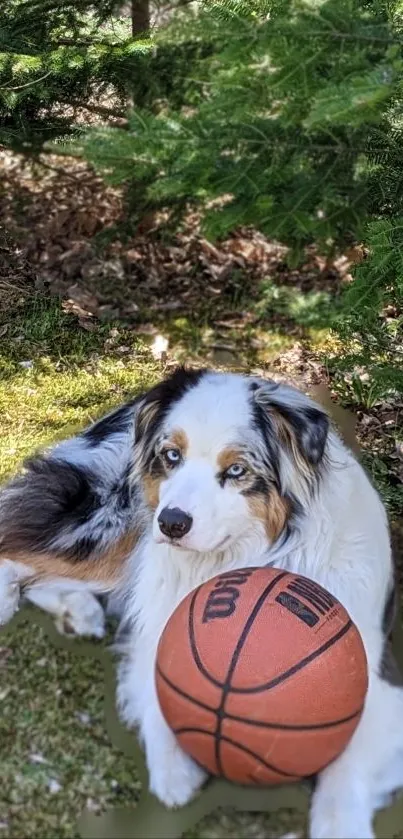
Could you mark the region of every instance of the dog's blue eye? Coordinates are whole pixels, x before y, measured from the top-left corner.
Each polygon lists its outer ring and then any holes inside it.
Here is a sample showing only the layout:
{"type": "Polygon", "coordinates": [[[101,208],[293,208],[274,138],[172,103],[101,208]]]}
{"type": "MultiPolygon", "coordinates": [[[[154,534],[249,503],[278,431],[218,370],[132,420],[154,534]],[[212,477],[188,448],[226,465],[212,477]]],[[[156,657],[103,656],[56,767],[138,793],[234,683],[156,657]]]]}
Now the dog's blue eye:
{"type": "Polygon", "coordinates": [[[169,449],[164,452],[164,456],[168,463],[173,465],[178,463],[180,461],[181,457],[180,452],[174,449],[169,449]]]}
{"type": "Polygon", "coordinates": [[[236,479],[242,477],[246,472],[246,468],[241,465],[242,464],[235,463],[228,468],[225,473],[226,477],[236,479]]]}

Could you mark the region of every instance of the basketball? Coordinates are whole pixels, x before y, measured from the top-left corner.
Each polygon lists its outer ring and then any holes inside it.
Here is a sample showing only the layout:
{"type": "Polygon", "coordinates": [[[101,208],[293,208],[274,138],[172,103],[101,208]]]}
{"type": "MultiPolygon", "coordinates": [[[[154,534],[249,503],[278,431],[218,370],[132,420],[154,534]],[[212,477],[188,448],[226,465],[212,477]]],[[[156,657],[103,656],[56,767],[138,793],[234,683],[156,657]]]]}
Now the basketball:
{"type": "Polygon", "coordinates": [[[181,602],[166,625],[159,642],[156,666],[156,687],[162,713],[183,749],[211,774],[245,785],[268,785],[288,783],[316,774],[340,754],[349,742],[360,720],[368,684],[366,655],[360,634],[343,606],[323,588],[305,577],[270,567],[241,569],[222,574],[200,586],[181,602]]]}

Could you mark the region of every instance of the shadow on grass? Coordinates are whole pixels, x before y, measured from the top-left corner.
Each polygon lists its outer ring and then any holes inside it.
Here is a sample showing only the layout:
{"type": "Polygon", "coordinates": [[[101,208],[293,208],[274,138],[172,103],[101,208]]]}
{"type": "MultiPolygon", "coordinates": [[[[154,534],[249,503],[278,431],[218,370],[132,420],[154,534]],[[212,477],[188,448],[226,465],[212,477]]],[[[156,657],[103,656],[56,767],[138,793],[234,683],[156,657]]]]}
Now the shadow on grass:
{"type": "Polygon", "coordinates": [[[22,307],[7,325],[7,329],[3,334],[0,346],[0,373],[3,381],[21,370],[21,365],[45,358],[54,363],[71,363],[77,365],[83,364],[91,353],[103,351],[108,329],[100,327],[96,332],[88,331],[79,327],[76,319],[62,311],[59,299],[46,298],[39,294],[22,307]]]}

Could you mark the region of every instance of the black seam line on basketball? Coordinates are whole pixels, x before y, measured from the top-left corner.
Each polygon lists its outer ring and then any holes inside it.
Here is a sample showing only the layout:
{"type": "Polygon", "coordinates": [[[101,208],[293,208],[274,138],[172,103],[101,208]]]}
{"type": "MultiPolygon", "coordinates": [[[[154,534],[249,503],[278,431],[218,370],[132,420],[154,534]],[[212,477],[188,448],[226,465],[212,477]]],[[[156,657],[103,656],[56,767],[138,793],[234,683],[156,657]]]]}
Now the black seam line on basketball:
{"type": "Polygon", "coordinates": [[[272,689],[289,678],[314,660],[340,640],[354,625],[350,618],[344,625],[342,629],[315,651],[290,668],[282,674],[266,683],[260,686],[252,688],[239,688],[231,687],[231,692],[236,693],[245,694],[256,693],[272,689]]]}
{"type": "Polygon", "coordinates": [[[163,672],[159,664],[157,664],[157,673],[170,688],[179,694],[179,695],[193,703],[204,710],[210,711],[215,714],[217,713],[217,707],[212,707],[198,699],[197,699],[173,683],[163,672]]]}
{"type": "MultiPolygon", "coordinates": [[[[243,723],[252,726],[271,729],[297,731],[311,731],[331,728],[351,721],[363,712],[364,705],[347,717],[324,723],[316,724],[299,725],[295,724],[282,724],[250,719],[242,717],[226,712],[225,719],[243,723]]],[[[218,709],[209,705],[194,697],[173,683],[162,671],[160,665],[156,665],[158,674],[165,683],[179,695],[198,707],[216,714],[218,709]]]]}
{"type": "Polygon", "coordinates": [[[350,722],[363,712],[363,704],[359,709],[346,717],[325,723],[315,724],[309,724],[305,725],[272,723],[240,717],[227,712],[225,718],[232,721],[239,722],[252,726],[271,729],[297,731],[311,731],[327,729],[350,722]]]}
{"type": "Polygon", "coordinates": [[[216,679],[207,671],[202,662],[197,649],[194,633],[194,614],[196,599],[202,587],[202,583],[195,591],[191,600],[188,618],[188,628],[189,640],[194,661],[199,671],[209,682],[222,689],[224,687],[224,683],[216,679]]]}
{"type": "Polygon", "coordinates": [[[217,722],[215,736],[215,753],[218,770],[223,775],[221,756],[221,745],[222,737],[221,732],[223,720],[225,713],[225,705],[228,694],[231,688],[231,681],[239,659],[242,649],[256,618],[270,593],[276,586],[279,581],[287,576],[287,572],[280,572],[266,587],[258,598],[247,620],[234,650],[229,666],[223,687],[221,700],[219,708],[217,712],[217,722]]]}
{"type": "MultiPolygon", "coordinates": [[[[268,769],[287,778],[295,778],[295,773],[289,773],[270,763],[250,749],[225,735],[220,735],[221,740],[235,747],[254,758],[268,769]]],[[[214,732],[210,732],[200,728],[192,727],[186,727],[182,728],[174,729],[175,736],[188,733],[200,733],[210,737],[215,737],[214,732]]]]}

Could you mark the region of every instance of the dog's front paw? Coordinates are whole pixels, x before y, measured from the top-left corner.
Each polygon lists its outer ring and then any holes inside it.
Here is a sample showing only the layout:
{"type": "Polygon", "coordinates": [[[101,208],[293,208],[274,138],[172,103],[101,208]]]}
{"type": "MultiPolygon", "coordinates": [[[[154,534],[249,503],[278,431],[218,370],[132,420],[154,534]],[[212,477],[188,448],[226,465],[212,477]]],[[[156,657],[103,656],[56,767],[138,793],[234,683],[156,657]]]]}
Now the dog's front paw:
{"type": "Polygon", "coordinates": [[[183,752],[175,742],[165,754],[161,754],[159,762],[150,769],[150,791],[166,806],[170,808],[181,807],[187,804],[201,787],[208,776],[194,761],[183,752]]]}
{"type": "Polygon", "coordinates": [[[102,607],[98,601],[91,593],[84,591],[71,591],[62,595],[59,610],[55,617],[55,622],[57,630],[64,635],[69,635],[98,638],[103,638],[105,634],[105,616],[102,607]]]}

